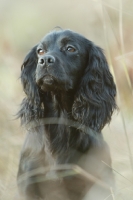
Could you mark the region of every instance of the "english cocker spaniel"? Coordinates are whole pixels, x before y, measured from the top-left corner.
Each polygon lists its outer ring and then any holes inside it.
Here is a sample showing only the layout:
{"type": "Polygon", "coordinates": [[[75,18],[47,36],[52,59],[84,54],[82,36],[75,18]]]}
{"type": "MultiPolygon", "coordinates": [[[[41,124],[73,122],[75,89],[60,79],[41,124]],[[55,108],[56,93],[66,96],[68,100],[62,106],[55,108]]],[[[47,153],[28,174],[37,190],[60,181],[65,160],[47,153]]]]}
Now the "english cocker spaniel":
{"type": "Polygon", "coordinates": [[[114,183],[113,174],[111,168],[111,160],[108,146],[102,136],[101,131],[106,124],[110,122],[112,114],[117,107],[115,102],[116,88],[113,78],[109,70],[108,64],[102,49],[89,40],[79,34],[69,30],[54,30],[48,34],[35,46],[31,50],[24,59],[21,70],[21,79],[24,91],[26,95],[22,102],[18,115],[21,119],[21,123],[25,126],[27,133],[25,141],[22,149],[18,173],[18,185],[20,197],[27,200],[79,200],[83,199],[96,200],[100,200],[106,198],[111,199],[110,190],[114,183]]]}

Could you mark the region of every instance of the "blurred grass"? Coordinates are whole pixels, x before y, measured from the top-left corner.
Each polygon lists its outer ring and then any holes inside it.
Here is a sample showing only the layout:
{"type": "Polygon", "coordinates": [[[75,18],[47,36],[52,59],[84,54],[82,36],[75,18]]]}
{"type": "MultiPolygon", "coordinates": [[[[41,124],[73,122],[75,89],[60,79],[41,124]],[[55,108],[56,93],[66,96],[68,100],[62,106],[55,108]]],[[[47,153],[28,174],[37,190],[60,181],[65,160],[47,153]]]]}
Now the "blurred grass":
{"type": "Polygon", "coordinates": [[[20,150],[23,142],[24,136],[23,130],[19,126],[19,121],[14,120],[19,105],[24,95],[21,86],[19,78],[20,74],[20,67],[23,59],[26,54],[44,35],[55,27],[60,26],[63,28],[69,28],[82,34],[100,46],[104,49],[109,62],[110,68],[115,78],[118,91],[117,101],[120,109],[119,113],[115,113],[110,126],[106,126],[103,131],[105,138],[109,144],[113,161],[113,167],[116,178],[116,182],[118,187],[118,193],[114,198],[118,200],[131,200],[133,196],[133,170],[131,165],[133,158],[133,148],[132,144],[133,138],[133,88],[133,65],[132,67],[133,59],[133,1],[129,0],[126,1],[122,0],[117,1],[113,0],[93,0],[72,0],[55,0],[44,1],[26,0],[21,1],[13,0],[1,0],[0,3],[0,60],[0,105],[0,177],[0,200],[12,200],[17,199],[16,177],[20,150]]]}

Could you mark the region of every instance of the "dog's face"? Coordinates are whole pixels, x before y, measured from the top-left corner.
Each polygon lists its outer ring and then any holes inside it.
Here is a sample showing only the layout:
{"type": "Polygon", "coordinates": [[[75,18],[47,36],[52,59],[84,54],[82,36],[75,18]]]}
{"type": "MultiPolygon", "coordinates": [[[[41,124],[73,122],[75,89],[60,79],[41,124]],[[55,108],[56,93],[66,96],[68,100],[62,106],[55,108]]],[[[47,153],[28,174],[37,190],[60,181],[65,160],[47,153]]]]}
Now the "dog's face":
{"type": "Polygon", "coordinates": [[[88,60],[87,59],[88,56],[87,51],[86,39],[81,36],[78,34],[71,32],[73,31],[65,30],[67,31],[63,31],[53,32],[47,35],[41,41],[38,45],[36,49],[38,60],[36,71],[36,81],[38,85],[41,89],[45,91],[48,90],[48,91],[59,90],[67,91],[75,88],[79,82],[80,78],[82,75],[88,60]]]}

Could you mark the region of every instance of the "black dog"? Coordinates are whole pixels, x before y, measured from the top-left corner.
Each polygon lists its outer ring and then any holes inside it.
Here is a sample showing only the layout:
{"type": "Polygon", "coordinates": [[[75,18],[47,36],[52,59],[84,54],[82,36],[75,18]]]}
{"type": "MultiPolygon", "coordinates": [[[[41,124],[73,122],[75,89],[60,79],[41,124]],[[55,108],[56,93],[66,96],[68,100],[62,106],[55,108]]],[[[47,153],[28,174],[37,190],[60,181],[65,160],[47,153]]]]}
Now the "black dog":
{"type": "Polygon", "coordinates": [[[96,199],[105,198],[109,193],[108,189],[102,185],[103,182],[112,187],[113,181],[113,177],[111,169],[104,163],[111,165],[110,153],[108,147],[102,137],[101,131],[104,126],[110,122],[112,114],[116,106],[115,100],[116,88],[105,57],[101,48],[98,47],[92,42],[77,33],[67,30],[54,31],[45,36],[27,55],[22,65],[21,79],[24,91],[26,96],[22,102],[18,116],[27,129],[27,134],[24,145],[22,149],[18,175],[18,184],[21,196],[27,200],[46,199],[50,200],[54,199],[61,200],[96,199]],[[70,174],[70,166],[67,165],[71,164],[73,170],[76,164],[86,171],[82,174],[70,174]],[[87,172],[89,173],[102,181],[101,184],[95,181],[82,175],[87,172]],[[54,166],[57,170],[51,169],[49,168],[54,166]]]}

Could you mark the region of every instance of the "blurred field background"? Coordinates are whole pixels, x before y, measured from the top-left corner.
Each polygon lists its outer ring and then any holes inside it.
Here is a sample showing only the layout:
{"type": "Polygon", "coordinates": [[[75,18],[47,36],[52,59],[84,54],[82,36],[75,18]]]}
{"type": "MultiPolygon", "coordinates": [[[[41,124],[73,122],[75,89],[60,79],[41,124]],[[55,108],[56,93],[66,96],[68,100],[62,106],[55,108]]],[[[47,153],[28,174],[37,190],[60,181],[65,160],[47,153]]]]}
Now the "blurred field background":
{"type": "Polygon", "coordinates": [[[115,200],[133,200],[133,64],[133,0],[57,0],[25,0],[21,1],[15,0],[1,0],[0,3],[0,200],[12,200],[16,199],[17,190],[16,179],[20,150],[24,139],[24,132],[20,125],[19,120],[14,120],[17,111],[20,103],[24,96],[19,78],[20,74],[20,66],[27,52],[47,33],[58,25],[64,29],[71,29],[82,34],[89,39],[93,41],[104,49],[112,72],[116,82],[118,92],[117,97],[117,101],[119,108],[119,112],[114,113],[111,124],[103,129],[104,136],[110,147],[112,156],[114,173],[116,178],[117,191],[114,197],[115,200]]]}

